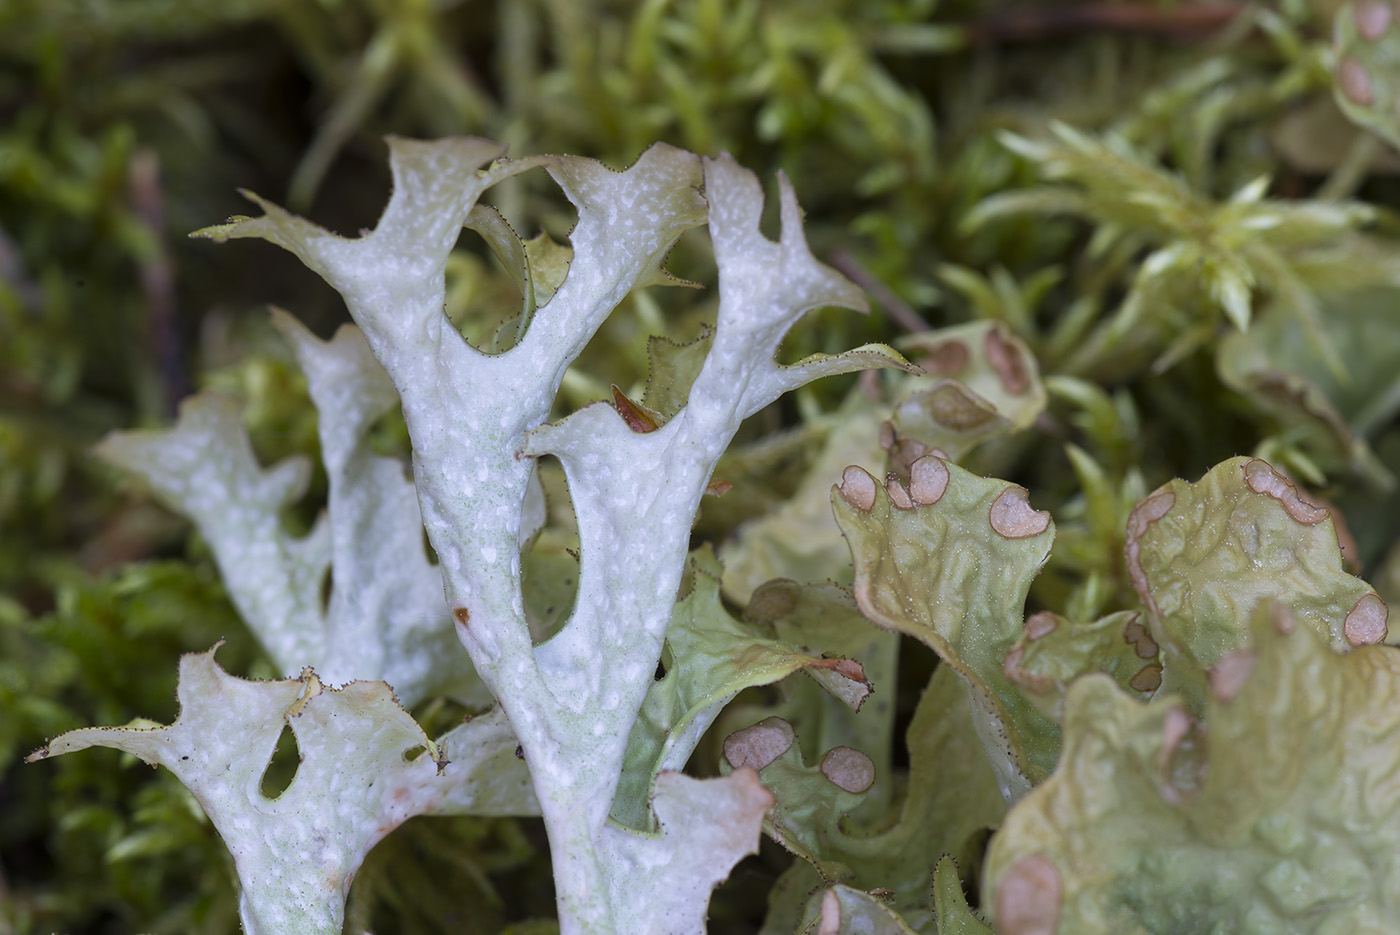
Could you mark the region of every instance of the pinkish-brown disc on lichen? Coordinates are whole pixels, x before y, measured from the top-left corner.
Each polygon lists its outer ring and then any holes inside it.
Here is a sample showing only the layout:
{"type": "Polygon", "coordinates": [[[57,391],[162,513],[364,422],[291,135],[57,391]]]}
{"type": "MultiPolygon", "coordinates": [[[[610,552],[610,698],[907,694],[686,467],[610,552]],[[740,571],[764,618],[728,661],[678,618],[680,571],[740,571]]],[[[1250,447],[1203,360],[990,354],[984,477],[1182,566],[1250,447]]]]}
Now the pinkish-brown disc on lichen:
{"type": "Polygon", "coordinates": [[[886,480],[886,492],[893,504],[898,508],[906,510],[914,509],[916,505],[909,493],[900,482],[897,475],[891,473],[886,480]]]}
{"type": "Polygon", "coordinates": [[[989,512],[989,520],[992,527],[998,534],[1011,539],[1025,538],[1040,534],[1048,528],[1050,517],[1048,512],[1035,510],[1029,505],[1026,490],[1012,485],[1002,492],[993,503],[989,512]]]}
{"type": "Polygon", "coordinates": [[[909,476],[914,462],[930,453],[930,448],[914,438],[900,438],[896,437],[889,451],[888,465],[891,471],[903,478],[909,476]]]}
{"type": "Polygon", "coordinates": [[[1363,64],[1352,57],[1343,58],[1338,67],[1338,79],[1343,94],[1356,105],[1369,106],[1374,102],[1374,93],[1371,79],[1363,64]]]}
{"type": "Polygon", "coordinates": [[[1344,635],[1350,645],[1359,646],[1379,643],[1385,639],[1388,632],[1388,605],[1376,594],[1372,592],[1361,597],[1346,616],[1344,623],[1344,635]]]}
{"type": "Polygon", "coordinates": [[[1182,771],[1178,767],[1178,753],[1191,736],[1196,733],[1197,722],[1183,705],[1174,705],[1166,710],[1162,725],[1162,738],[1156,758],[1156,767],[1163,782],[1159,786],[1159,791],[1165,801],[1175,805],[1183,805],[1198,791],[1201,775],[1199,768],[1182,771]]]}
{"type": "Polygon", "coordinates": [[[1389,4],[1383,0],[1360,0],[1353,6],[1353,14],[1358,33],[1368,41],[1376,41],[1383,37],[1392,22],[1392,11],[1389,4]]]}
{"type": "Polygon", "coordinates": [[[745,621],[770,622],[780,619],[795,610],[801,598],[801,586],[789,579],[782,578],[770,580],[760,585],[755,589],[743,614],[745,621]]]}
{"type": "Polygon", "coordinates": [[[945,428],[957,432],[973,432],[981,429],[999,418],[996,408],[962,383],[952,380],[945,380],[921,394],[921,405],[929,417],[945,428]]]}
{"type": "Polygon", "coordinates": [[[995,921],[997,931],[1002,935],[1055,935],[1062,907],[1063,886],[1060,872],[1053,862],[1041,855],[1029,855],[1018,860],[1003,874],[997,884],[995,921]]]}
{"type": "Polygon", "coordinates": [[[1025,689],[1041,694],[1049,694],[1054,688],[1054,682],[1050,677],[1024,669],[1020,666],[1024,658],[1025,650],[1022,646],[1015,646],[1008,652],[1003,664],[1003,673],[1007,679],[1025,689]]]}
{"type": "Polygon", "coordinates": [[[1144,533],[1149,525],[1165,516],[1175,504],[1176,494],[1168,489],[1150,496],[1137,505],[1130,516],[1128,526],[1128,535],[1136,537],[1144,533]]]}
{"type": "Polygon", "coordinates": [[[1272,497],[1279,502],[1290,517],[1303,524],[1314,525],[1325,519],[1330,515],[1328,510],[1303,498],[1293,483],[1273,469],[1266,461],[1253,459],[1244,464],[1243,472],[1246,483],[1254,492],[1272,497]]]}
{"type": "Polygon", "coordinates": [[[1155,664],[1149,664],[1140,669],[1129,681],[1129,686],[1136,691],[1146,694],[1154,692],[1160,687],[1162,680],[1162,666],[1155,664]]]}
{"type": "Polygon", "coordinates": [[[1133,645],[1135,653],[1139,658],[1146,659],[1154,658],[1160,652],[1157,644],[1152,638],[1147,628],[1140,622],[1139,615],[1135,614],[1124,627],[1123,635],[1126,642],[1133,645]]]}
{"type": "Polygon", "coordinates": [[[826,889],[822,897],[821,912],[817,930],[818,935],[836,935],[840,933],[842,924],[841,903],[835,887],[826,889]]]}
{"type": "Polygon", "coordinates": [[[951,374],[958,373],[966,367],[969,359],[969,351],[965,343],[956,339],[950,339],[931,348],[917,361],[925,371],[935,374],[951,374]]]}
{"type": "Polygon", "coordinates": [[[857,794],[865,792],[873,784],[875,777],[875,765],[866,754],[847,746],[837,746],[828,751],[821,760],[820,770],[829,781],[846,791],[857,794]]]}
{"type": "Polygon", "coordinates": [[[1024,394],[1030,386],[1030,379],[1027,367],[1020,350],[1008,337],[1001,325],[988,330],[984,340],[984,350],[988,361],[997,372],[1003,386],[1008,393],[1015,395],[1024,394]]]}
{"type": "Polygon", "coordinates": [[[760,771],[791,749],[796,734],[789,723],[778,717],[769,717],[749,727],[729,735],[723,743],[724,755],[729,764],[736,769],[747,766],[760,771]]]}
{"type": "Polygon", "coordinates": [[[1149,589],[1146,573],[1141,563],[1141,538],[1153,522],[1157,521],[1167,514],[1175,504],[1176,496],[1172,490],[1161,490],[1146,498],[1133,509],[1128,519],[1125,546],[1125,563],[1132,583],[1139,596],[1147,606],[1155,611],[1158,607],[1149,589]]]}
{"type": "Polygon", "coordinates": [[[1224,655],[1208,672],[1209,687],[1215,698],[1223,702],[1231,701],[1244,685],[1254,668],[1257,661],[1257,654],[1248,650],[1237,650],[1224,655]]]}
{"type": "Polygon", "coordinates": [[[939,501],[945,493],[950,477],[948,469],[941,458],[930,455],[920,458],[911,465],[909,494],[915,503],[922,505],[930,505],[939,501]]]}
{"type": "Polygon", "coordinates": [[[1180,745],[1190,734],[1195,725],[1194,720],[1187,709],[1178,705],[1168,708],[1164,715],[1162,727],[1162,742],[1159,749],[1158,762],[1159,769],[1165,770],[1180,745]]]}
{"type": "Polygon", "coordinates": [[[1023,632],[1031,642],[1047,636],[1058,628],[1058,618],[1053,612],[1041,611],[1026,619],[1023,625],[1023,632]]]}
{"type": "Polygon", "coordinates": [[[897,440],[897,434],[893,422],[886,420],[879,425],[878,436],[879,444],[882,450],[889,451],[893,448],[897,440]]]}
{"type": "Polygon", "coordinates": [[[871,475],[858,466],[848,466],[843,473],[841,483],[838,488],[840,495],[852,506],[864,512],[870,512],[873,508],[876,498],[877,484],[871,475]]]}

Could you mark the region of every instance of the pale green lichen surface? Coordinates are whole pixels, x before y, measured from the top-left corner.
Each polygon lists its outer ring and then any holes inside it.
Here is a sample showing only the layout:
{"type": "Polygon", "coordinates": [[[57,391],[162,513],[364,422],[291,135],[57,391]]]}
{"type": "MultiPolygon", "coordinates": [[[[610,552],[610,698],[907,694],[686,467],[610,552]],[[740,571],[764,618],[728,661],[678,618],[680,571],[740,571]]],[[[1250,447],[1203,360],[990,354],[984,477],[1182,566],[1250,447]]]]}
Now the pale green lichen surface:
{"type": "Polygon", "coordinates": [[[512,755],[514,737],[501,717],[485,717],[468,722],[435,744],[399,705],[384,682],[354,681],[339,689],[325,687],[309,668],[297,679],[255,683],[228,675],[214,662],[212,650],[181,660],[180,716],[171,726],[85,728],[63,734],[31,757],[31,761],[96,746],[112,746],[170,770],[190,789],[230,849],[241,882],[240,913],[247,935],[272,935],[293,930],[331,935],[341,930],[345,895],[354,873],[371,846],[412,815],[432,813],[523,814],[535,809],[525,765],[512,755]],[[272,798],[260,786],[279,737],[288,726],[295,735],[300,761],[290,785],[272,798]],[[461,752],[456,763],[448,761],[449,750],[461,752]]]}
{"type": "Polygon", "coordinates": [[[1208,669],[1246,641],[1246,624],[1259,601],[1273,598],[1287,606],[1303,625],[1322,635],[1335,652],[1383,640],[1387,634],[1388,607],[1367,583],[1344,571],[1336,528],[1329,510],[1261,459],[1235,458],[1217,465],[1198,482],[1173,481],[1149,495],[1130,515],[1125,556],[1128,574],[1147,610],[1146,621],[1153,639],[1163,648],[1166,687],[1182,691],[1193,705],[1199,703],[1208,669]]]}
{"type": "Polygon", "coordinates": [[[1165,697],[1143,706],[1101,675],[1084,678],[1071,687],[1065,710],[1065,746],[1058,771],[1011,812],[994,841],[987,862],[987,900],[1004,935],[1039,933],[1314,933],[1379,933],[1391,931],[1400,908],[1396,902],[1400,824],[1400,705],[1400,654],[1389,646],[1367,646],[1339,655],[1282,605],[1265,602],[1252,617],[1250,648],[1232,653],[1216,670],[1202,723],[1193,719],[1179,698],[1165,697]]]}
{"type": "Polygon", "coordinates": [[[855,568],[855,594],[862,611],[878,624],[922,640],[963,677],[971,693],[974,716],[1002,790],[1009,802],[1018,798],[1053,768],[1058,746],[1058,726],[1041,714],[1004,675],[1003,661],[1022,631],[1025,598],[1031,581],[1047,557],[1054,534],[1049,514],[1033,510],[1022,487],[978,476],[930,454],[913,464],[907,489],[895,477],[882,486],[860,468],[850,468],[832,498],[838,522],[851,547],[855,568]]]}

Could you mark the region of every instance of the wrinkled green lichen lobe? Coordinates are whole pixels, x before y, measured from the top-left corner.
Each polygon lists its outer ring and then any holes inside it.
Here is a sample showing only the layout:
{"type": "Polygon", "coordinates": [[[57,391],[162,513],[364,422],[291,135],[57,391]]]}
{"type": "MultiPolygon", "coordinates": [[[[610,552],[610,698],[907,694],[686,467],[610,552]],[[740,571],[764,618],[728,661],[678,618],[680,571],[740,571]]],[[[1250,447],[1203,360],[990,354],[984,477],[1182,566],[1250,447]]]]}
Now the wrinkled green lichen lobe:
{"type": "Polygon", "coordinates": [[[1066,706],[1066,747],[1058,771],[1011,812],[989,855],[988,874],[999,915],[1015,921],[1013,897],[1029,893],[1058,924],[1043,931],[1098,933],[1293,932],[1393,932],[1393,881],[1398,870],[1394,844],[1400,807],[1400,735],[1393,703],[1400,681],[1400,660],[1390,647],[1366,646],[1338,655],[1280,604],[1269,602],[1251,614],[1250,649],[1229,656],[1243,668],[1222,665],[1212,676],[1208,709],[1198,724],[1175,697],[1139,705],[1103,676],[1088,676],[1071,685],[1066,706]]]}
{"type": "Polygon", "coordinates": [[[1239,457],[1219,464],[1195,484],[1175,480],[1147,499],[1135,512],[1136,524],[1130,532],[1129,564],[1136,588],[1155,618],[1154,636],[1202,667],[1213,666],[1227,653],[1245,644],[1244,625],[1259,602],[1275,598],[1288,606],[1300,620],[1325,637],[1339,652],[1373,639],[1358,639],[1355,624],[1364,612],[1378,618],[1377,627],[1384,629],[1384,610],[1365,604],[1373,590],[1343,569],[1335,526],[1329,511],[1262,460],[1239,457]]]}
{"type": "Polygon", "coordinates": [[[1244,931],[1240,895],[1251,890],[1253,866],[1234,863],[1222,866],[1200,847],[1175,846],[1140,854],[1135,863],[1116,876],[1104,897],[1107,917],[1113,924],[1102,931],[1150,933],[1154,935],[1221,935],[1244,931]]]}

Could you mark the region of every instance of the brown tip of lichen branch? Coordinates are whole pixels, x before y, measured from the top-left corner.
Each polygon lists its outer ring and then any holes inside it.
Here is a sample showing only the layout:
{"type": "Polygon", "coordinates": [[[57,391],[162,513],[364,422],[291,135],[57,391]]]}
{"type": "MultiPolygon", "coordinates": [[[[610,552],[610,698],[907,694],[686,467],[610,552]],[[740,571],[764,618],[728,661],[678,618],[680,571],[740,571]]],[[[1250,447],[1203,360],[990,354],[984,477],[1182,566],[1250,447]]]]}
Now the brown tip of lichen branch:
{"type": "Polygon", "coordinates": [[[1022,487],[1012,486],[1005,489],[992,504],[989,513],[990,524],[997,533],[1008,539],[1028,538],[1044,532],[1049,527],[1050,513],[1035,510],[1029,505],[1027,491],[1022,487]]]}
{"type": "Polygon", "coordinates": [[[868,513],[872,510],[876,499],[877,485],[873,477],[860,467],[852,465],[844,470],[838,492],[851,506],[868,513]]]}
{"type": "Polygon", "coordinates": [[[864,672],[863,665],[857,660],[845,658],[819,659],[810,664],[809,669],[824,669],[829,670],[849,680],[868,684],[864,672]]]}
{"type": "Polygon", "coordinates": [[[1058,925],[1061,908],[1063,888],[1060,872],[1053,862],[1041,855],[1030,855],[1016,860],[1000,879],[996,893],[996,930],[1003,935],[1053,935],[1058,925]]]}
{"type": "Polygon", "coordinates": [[[468,608],[459,606],[453,609],[453,615],[456,620],[458,625],[465,627],[468,623],[470,615],[468,608]]]}
{"type": "Polygon", "coordinates": [[[611,388],[614,405],[620,416],[633,432],[644,434],[656,431],[660,424],[656,414],[633,402],[614,384],[611,388]]]}

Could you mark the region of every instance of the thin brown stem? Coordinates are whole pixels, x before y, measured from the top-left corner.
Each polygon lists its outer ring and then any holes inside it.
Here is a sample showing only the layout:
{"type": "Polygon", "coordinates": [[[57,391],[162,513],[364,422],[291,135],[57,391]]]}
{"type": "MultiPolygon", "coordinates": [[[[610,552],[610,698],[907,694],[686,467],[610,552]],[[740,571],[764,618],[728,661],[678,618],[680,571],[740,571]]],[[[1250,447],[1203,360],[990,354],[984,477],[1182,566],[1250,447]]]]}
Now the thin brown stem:
{"type": "Polygon", "coordinates": [[[1146,3],[1086,3],[1073,6],[1012,10],[1002,14],[966,24],[968,41],[974,44],[985,44],[1052,39],[1088,32],[1134,32],[1178,37],[1213,31],[1229,23],[1246,10],[1248,4],[1235,2],[1191,4],[1168,8],[1146,3]]]}
{"type": "Polygon", "coordinates": [[[887,285],[876,277],[850,253],[842,248],[832,252],[828,258],[830,264],[872,296],[899,326],[911,333],[919,333],[931,330],[931,326],[887,285]]]}
{"type": "Polygon", "coordinates": [[[158,157],[153,150],[141,149],[132,157],[128,172],[128,183],[131,205],[141,224],[150,232],[156,250],[140,263],[139,276],[147,313],[147,336],[161,381],[162,407],[168,414],[173,414],[175,402],[189,393],[190,389],[183,362],[177,323],[177,307],[175,295],[175,270],[165,231],[164,198],[158,157]]]}

